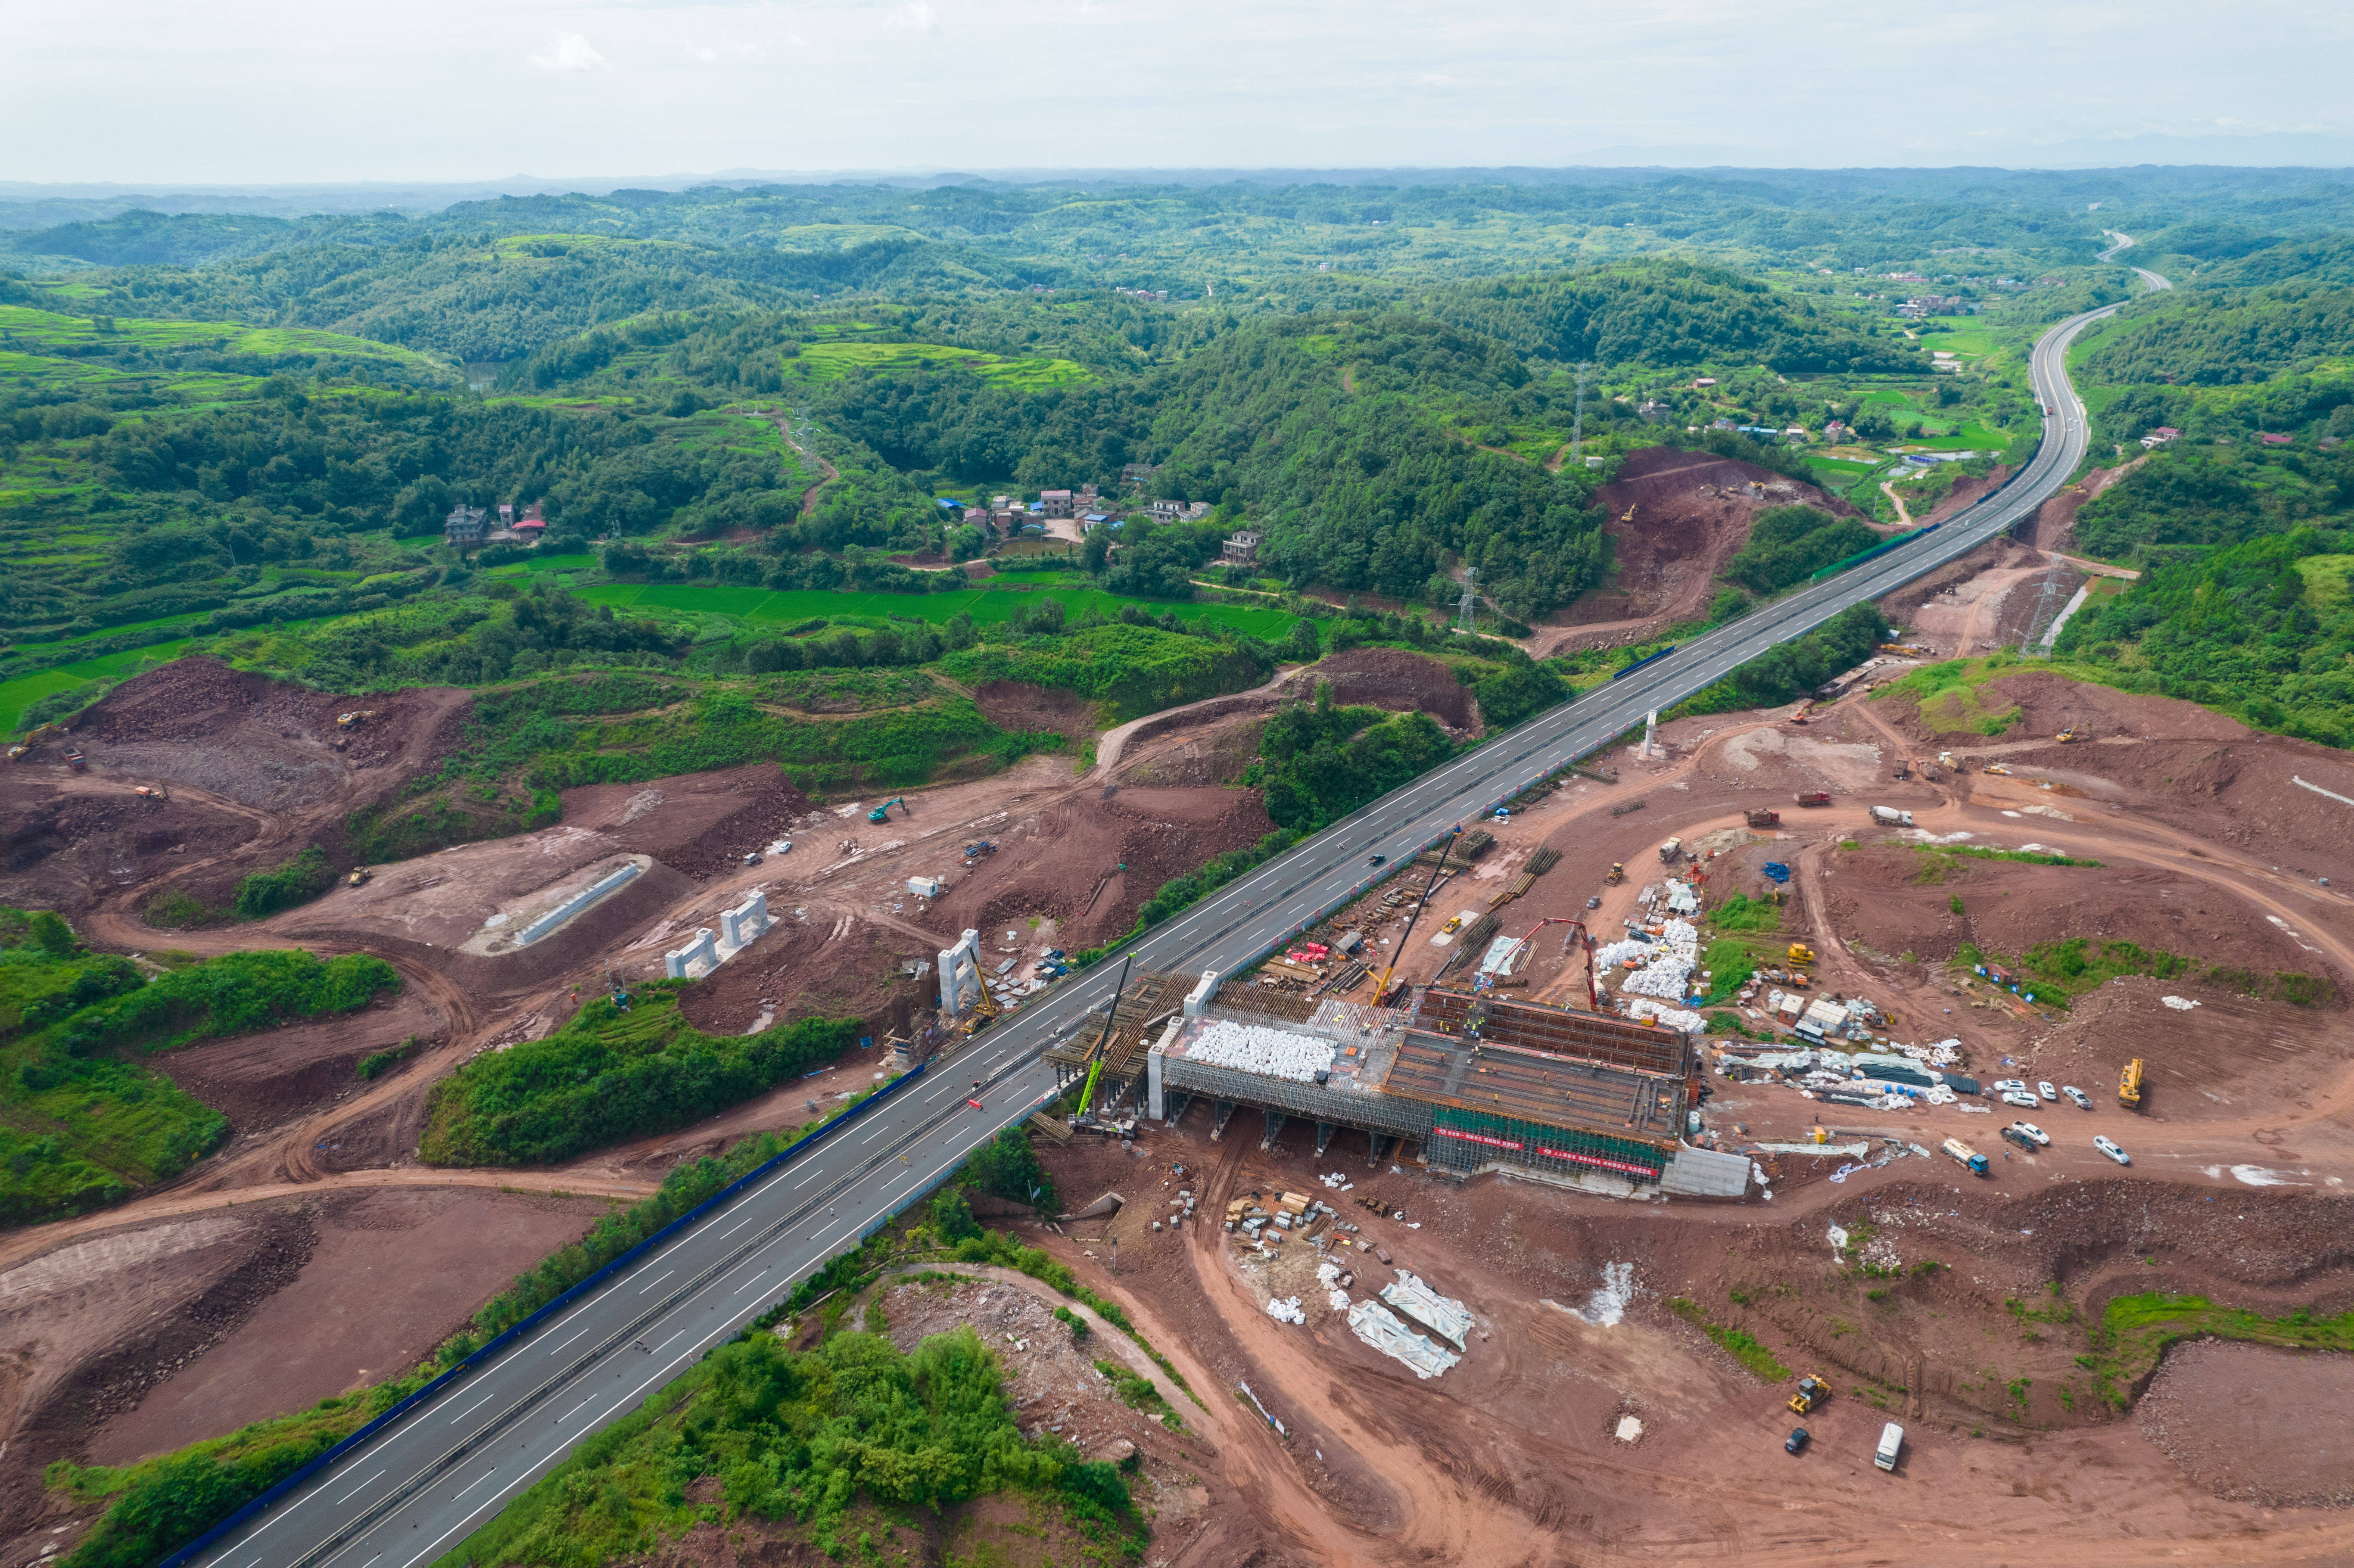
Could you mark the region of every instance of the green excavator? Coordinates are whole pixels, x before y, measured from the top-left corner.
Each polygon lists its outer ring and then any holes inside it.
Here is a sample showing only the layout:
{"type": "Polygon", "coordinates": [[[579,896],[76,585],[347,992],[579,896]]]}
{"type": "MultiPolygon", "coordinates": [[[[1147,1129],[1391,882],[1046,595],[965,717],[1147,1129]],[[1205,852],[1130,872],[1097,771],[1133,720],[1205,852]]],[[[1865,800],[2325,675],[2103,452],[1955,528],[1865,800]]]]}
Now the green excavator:
{"type": "Polygon", "coordinates": [[[904,815],[907,810],[903,798],[896,798],[882,803],[868,813],[867,820],[872,823],[883,823],[888,821],[888,808],[894,805],[899,806],[904,815]]]}

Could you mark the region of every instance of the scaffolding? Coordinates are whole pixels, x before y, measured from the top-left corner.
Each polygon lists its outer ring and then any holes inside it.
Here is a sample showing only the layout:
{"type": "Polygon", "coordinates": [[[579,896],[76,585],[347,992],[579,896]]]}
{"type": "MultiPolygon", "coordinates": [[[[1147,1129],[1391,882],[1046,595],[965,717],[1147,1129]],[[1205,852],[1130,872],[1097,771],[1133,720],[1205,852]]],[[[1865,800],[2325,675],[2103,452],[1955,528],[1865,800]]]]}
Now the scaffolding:
{"type": "Polygon", "coordinates": [[[1681,1033],[1590,1012],[1436,985],[1424,991],[1412,1026],[1434,1033],[1468,1038],[1659,1074],[1689,1076],[1695,1067],[1695,1051],[1681,1033]]]}
{"type": "MultiPolygon", "coordinates": [[[[1141,1077],[1150,1029],[1182,1009],[1193,977],[1180,974],[1149,973],[1126,987],[1117,1000],[1111,1014],[1111,1033],[1103,1048],[1096,1104],[1108,1112],[1133,1094],[1141,1077]]],[[[1058,1093],[1067,1090],[1088,1072],[1090,1049],[1101,1029],[1102,1013],[1090,1014],[1087,1024],[1047,1050],[1044,1055],[1055,1073],[1058,1093]]]]}
{"type": "MultiPolygon", "coordinates": [[[[1687,1082],[1680,1077],[1410,1031],[1385,1078],[1387,1093],[1484,1116],[1513,1119],[1533,1129],[1553,1132],[1583,1131],[1638,1145],[1673,1146],[1679,1139],[1687,1103],[1687,1082]]],[[[1654,1176],[1662,1160],[1655,1150],[1648,1166],[1654,1176]]]]}

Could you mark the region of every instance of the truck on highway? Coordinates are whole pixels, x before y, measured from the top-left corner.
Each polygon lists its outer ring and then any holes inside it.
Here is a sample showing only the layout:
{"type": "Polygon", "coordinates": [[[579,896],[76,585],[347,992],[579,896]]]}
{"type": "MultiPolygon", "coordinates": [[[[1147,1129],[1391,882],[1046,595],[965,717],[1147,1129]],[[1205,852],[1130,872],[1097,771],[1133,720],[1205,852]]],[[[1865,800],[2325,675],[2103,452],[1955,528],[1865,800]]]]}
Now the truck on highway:
{"type": "Polygon", "coordinates": [[[1870,814],[1875,821],[1885,825],[1911,827],[1914,824],[1913,815],[1908,811],[1875,805],[1869,808],[1870,814]]]}
{"type": "Polygon", "coordinates": [[[1903,1429],[1901,1424],[1892,1422],[1884,1425],[1874,1457],[1875,1467],[1883,1471],[1894,1471],[1902,1449],[1903,1439],[1903,1429]]]}
{"type": "Polygon", "coordinates": [[[1957,1138],[1947,1138],[1941,1145],[1942,1151],[1975,1174],[1984,1176],[1990,1173],[1990,1168],[1986,1157],[1957,1138]]]}

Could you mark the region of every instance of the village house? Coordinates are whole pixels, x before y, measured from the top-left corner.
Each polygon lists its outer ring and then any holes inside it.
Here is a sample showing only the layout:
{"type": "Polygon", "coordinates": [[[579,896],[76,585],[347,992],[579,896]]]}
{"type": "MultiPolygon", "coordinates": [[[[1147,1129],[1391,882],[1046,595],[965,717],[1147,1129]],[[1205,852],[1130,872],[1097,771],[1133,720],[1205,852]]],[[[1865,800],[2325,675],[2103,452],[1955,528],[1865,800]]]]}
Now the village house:
{"type": "Polygon", "coordinates": [[[1234,535],[1224,543],[1222,553],[1225,562],[1237,565],[1255,565],[1262,535],[1257,532],[1242,531],[1234,535]]]}

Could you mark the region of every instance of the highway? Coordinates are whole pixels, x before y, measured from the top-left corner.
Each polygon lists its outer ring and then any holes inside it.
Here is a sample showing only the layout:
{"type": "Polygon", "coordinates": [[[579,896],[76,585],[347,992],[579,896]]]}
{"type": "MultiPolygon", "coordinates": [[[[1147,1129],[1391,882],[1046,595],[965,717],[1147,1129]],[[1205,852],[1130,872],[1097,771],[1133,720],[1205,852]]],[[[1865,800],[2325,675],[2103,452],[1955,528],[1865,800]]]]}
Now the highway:
{"type": "MultiPolygon", "coordinates": [[[[260,1516],[242,1521],[191,1561],[222,1568],[419,1568],[453,1549],[588,1436],[628,1412],[780,1299],[794,1284],[934,1186],[981,1139],[1023,1118],[1055,1088],[1041,1052],[1108,999],[1119,964],[1107,960],[1000,1022],[891,1099],[835,1132],[470,1373],[260,1516]]],[[[2009,482],[1932,534],[1683,645],[1667,657],[1526,723],[1349,816],[1133,943],[1137,970],[1234,970],[1400,866],[1450,829],[1610,741],[1770,648],[1804,633],[1853,603],[1882,596],[2015,525],[2064,482],[2086,451],[2086,418],[2064,375],[2066,346],[2115,305],[2065,320],[2037,341],[2031,364],[2035,394],[2047,411],[2040,451],[2009,482]]]]}

